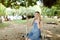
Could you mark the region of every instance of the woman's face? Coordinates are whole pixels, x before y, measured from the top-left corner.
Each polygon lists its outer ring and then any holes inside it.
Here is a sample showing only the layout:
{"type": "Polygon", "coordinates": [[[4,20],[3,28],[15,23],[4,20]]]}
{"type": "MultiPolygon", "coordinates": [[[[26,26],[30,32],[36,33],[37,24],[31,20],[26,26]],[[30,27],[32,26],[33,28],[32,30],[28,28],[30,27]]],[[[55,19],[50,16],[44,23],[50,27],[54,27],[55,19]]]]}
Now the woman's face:
{"type": "Polygon", "coordinates": [[[34,16],[36,18],[38,18],[38,13],[35,13],[34,16]]]}

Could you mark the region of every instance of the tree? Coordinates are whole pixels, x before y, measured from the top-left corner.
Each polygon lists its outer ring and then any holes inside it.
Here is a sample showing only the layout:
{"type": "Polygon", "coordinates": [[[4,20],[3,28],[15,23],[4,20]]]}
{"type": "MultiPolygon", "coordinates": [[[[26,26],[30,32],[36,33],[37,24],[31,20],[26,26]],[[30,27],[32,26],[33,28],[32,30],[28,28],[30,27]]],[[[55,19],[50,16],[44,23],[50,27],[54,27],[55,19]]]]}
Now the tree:
{"type": "Polygon", "coordinates": [[[57,3],[57,0],[43,0],[44,7],[45,6],[50,8],[57,3]]]}
{"type": "Polygon", "coordinates": [[[5,16],[5,8],[6,10],[5,6],[0,3],[0,23],[4,22],[3,21],[1,17],[4,16],[5,16]]]}
{"type": "Polygon", "coordinates": [[[51,8],[45,7],[43,7],[42,11],[42,15],[50,17],[54,16],[56,14],[54,14],[57,9],[57,7],[53,6],[51,8]]]}
{"type": "Polygon", "coordinates": [[[28,6],[32,6],[35,5],[37,0],[0,0],[0,4],[1,2],[4,6],[8,7],[17,6],[26,6],[26,2],[28,5],[28,6]],[[18,5],[17,2],[21,3],[18,5]]]}
{"type": "Polygon", "coordinates": [[[4,16],[5,15],[5,11],[6,7],[0,3],[0,16],[4,16]]]}

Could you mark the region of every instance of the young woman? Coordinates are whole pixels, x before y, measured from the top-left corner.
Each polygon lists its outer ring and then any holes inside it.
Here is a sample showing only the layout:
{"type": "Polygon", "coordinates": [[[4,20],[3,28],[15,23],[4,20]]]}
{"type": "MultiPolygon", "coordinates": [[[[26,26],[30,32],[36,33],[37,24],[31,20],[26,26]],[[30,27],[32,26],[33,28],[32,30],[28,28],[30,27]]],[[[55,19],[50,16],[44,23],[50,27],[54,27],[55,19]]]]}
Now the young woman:
{"type": "Polygon", "coordinates": [[[40,40],[41,34],[41,16],[39,12],[37,11],[36,10],[34,17],[33,26],[32,30],[28,33],[28,40],[40,40]]]}

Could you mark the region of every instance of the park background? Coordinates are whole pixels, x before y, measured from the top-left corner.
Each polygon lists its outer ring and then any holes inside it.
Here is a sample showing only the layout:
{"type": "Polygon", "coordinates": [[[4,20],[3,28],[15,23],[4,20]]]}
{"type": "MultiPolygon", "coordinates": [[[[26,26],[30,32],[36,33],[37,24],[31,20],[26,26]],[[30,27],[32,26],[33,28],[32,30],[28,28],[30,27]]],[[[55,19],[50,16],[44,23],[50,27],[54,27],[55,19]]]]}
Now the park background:
{"type": "Polygon", "coordinates": [[[31,25],[33,20],[35,11],[39,11],[41,14],[43,26],[42,29],[42,35],[41,33],[42,37],[42,40],[60,40],[60,0],[0,0],[0,40],[25,40],[26,36],[26,32],[27,33],[31,30],[32,26],[33,25],[31,25]]]}

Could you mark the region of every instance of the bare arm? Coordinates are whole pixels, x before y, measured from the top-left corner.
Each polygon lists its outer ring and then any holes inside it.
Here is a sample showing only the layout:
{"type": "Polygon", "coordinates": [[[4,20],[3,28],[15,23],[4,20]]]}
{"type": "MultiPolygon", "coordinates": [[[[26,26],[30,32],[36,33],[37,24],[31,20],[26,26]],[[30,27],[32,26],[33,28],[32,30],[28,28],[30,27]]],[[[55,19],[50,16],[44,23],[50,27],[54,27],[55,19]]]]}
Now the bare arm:
{"type": "Polygon", "coordinates": [[[41,29],[42,29],[42,25],[43,27],[42,22],[42,21],[39,22],[38,20],[38,28],[41,29]]]}

